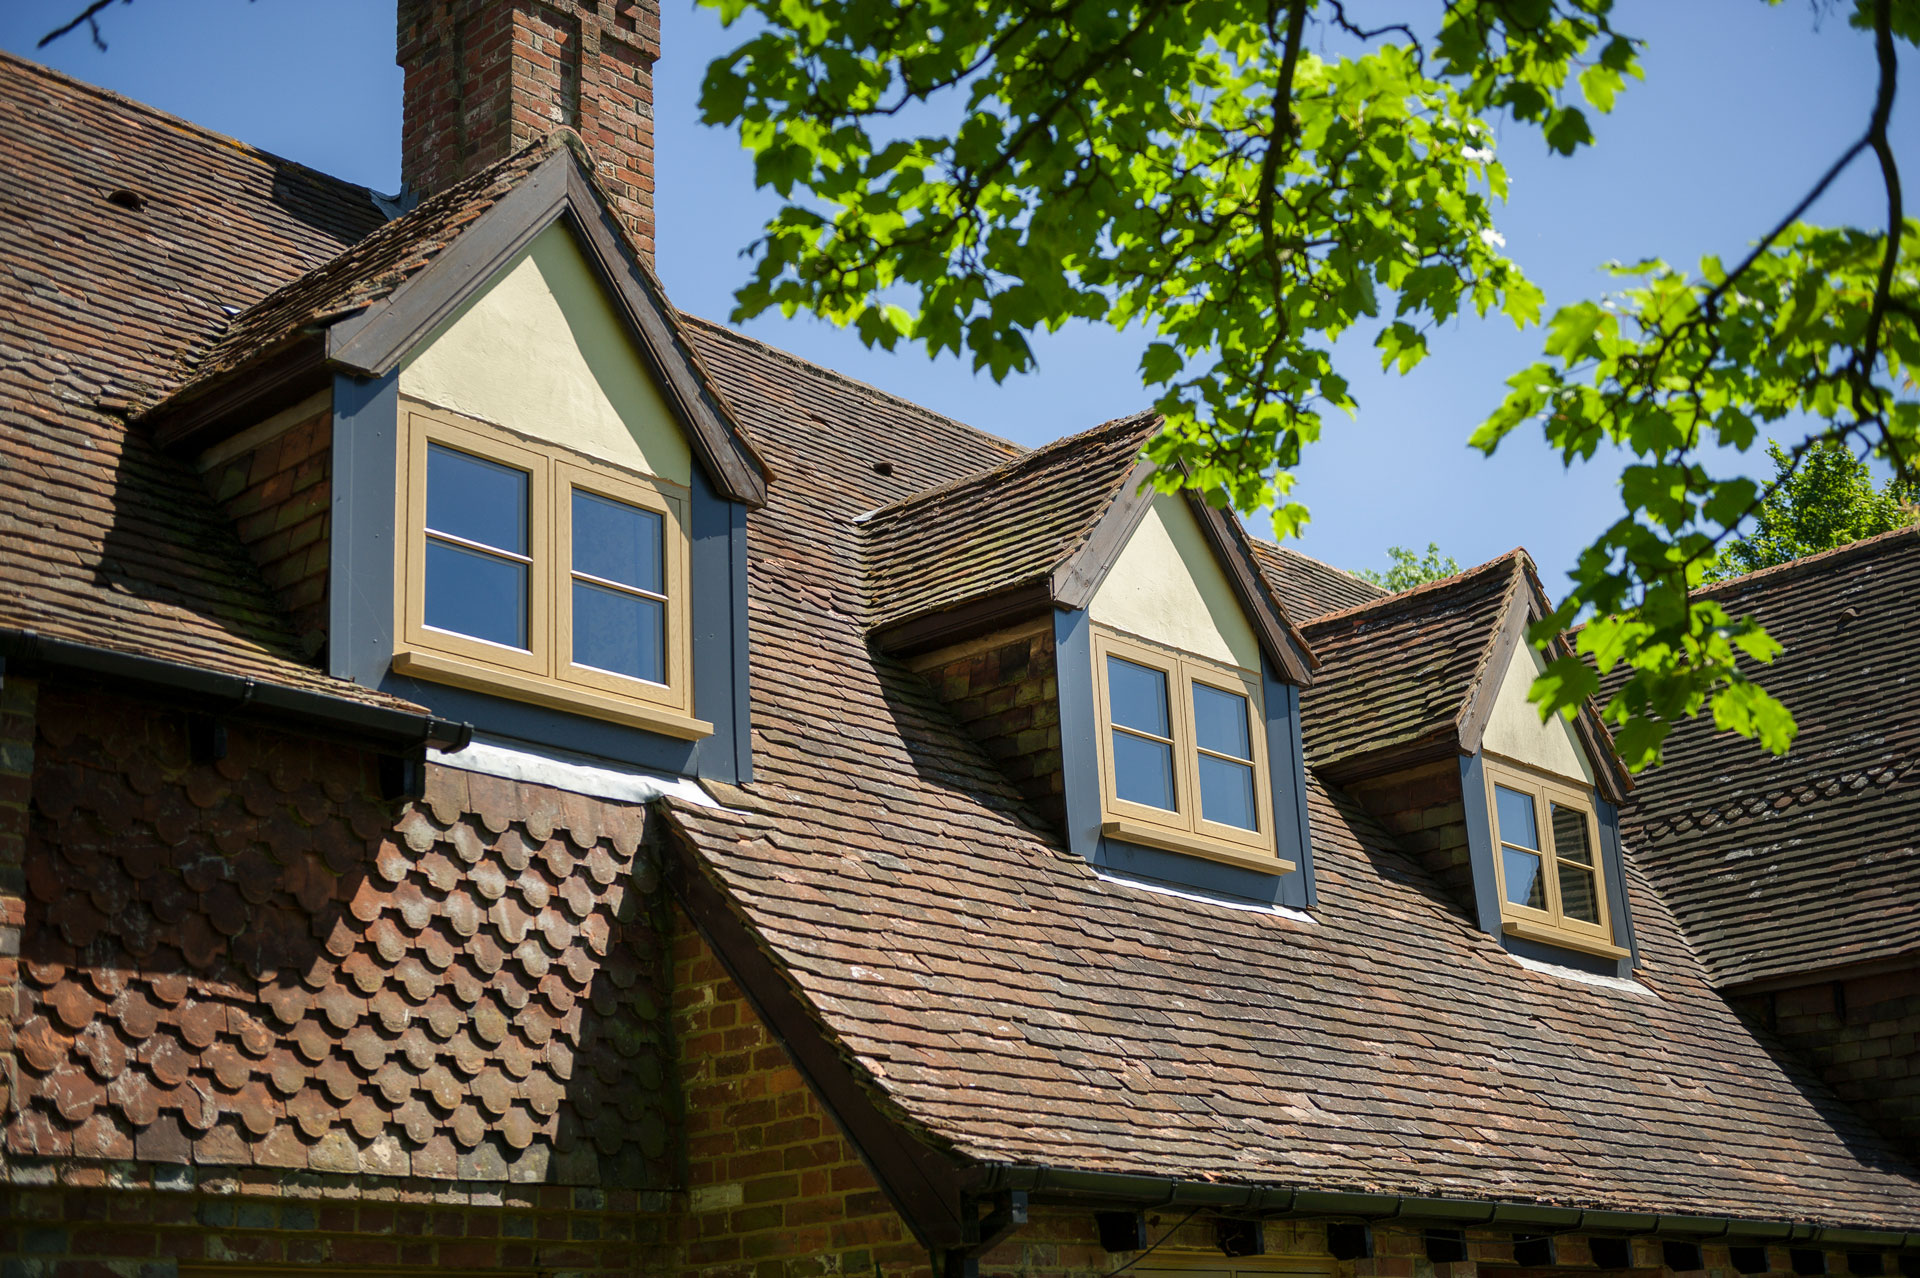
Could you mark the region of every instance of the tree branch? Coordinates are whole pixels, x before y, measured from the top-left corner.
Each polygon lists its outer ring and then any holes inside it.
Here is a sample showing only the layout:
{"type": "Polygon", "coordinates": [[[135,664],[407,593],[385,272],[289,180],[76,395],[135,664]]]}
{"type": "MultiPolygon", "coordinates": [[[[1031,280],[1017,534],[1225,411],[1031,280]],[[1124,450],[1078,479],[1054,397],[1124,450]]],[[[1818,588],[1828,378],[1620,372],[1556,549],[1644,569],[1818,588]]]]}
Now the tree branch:
{"type": "MultiPolygon", "coordinates": [[[[93,44],[103,53],[108,48],[100,33],[97,18],[98,14],[113,4],[116,0],[91,0],[84,10],[64,25],[48,33],[38,41],[36,48],[44,48],[49,44],[83,25],[88,27],[93,44]]],[[[120,0],[124,3],[131,3],[131,0],[120,0]]]]}

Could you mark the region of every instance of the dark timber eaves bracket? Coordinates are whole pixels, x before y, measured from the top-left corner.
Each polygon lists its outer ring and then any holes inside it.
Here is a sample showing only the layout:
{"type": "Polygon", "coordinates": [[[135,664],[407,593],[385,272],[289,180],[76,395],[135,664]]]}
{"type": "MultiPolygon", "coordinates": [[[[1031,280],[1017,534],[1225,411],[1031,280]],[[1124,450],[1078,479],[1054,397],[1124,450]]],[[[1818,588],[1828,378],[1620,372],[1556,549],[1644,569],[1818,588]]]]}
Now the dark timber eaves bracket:
{"type": "Polygon", "coordinates": [[[982,1200],[967,1198],[962,1226],[967,1240],[958,1246],[949,1248],[943,1253],[942,1268],[944,1278],[977,1278],[979,1258],[1028,1222],[1028,1194],[1022,1190],[999,1190],[982,1200]],[[983,1205],[986,1209],[985,1215],[980,1214],[983,1205]]]}

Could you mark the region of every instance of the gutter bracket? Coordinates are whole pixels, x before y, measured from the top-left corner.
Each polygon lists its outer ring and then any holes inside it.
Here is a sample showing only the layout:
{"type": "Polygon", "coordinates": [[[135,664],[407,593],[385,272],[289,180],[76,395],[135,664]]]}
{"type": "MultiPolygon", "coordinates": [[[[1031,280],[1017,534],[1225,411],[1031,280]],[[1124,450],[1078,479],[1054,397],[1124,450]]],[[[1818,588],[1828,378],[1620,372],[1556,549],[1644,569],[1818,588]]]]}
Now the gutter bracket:
{"type": "Polygon", "coordinates": [[[978,1278],[979,1257],[1028,1223],[1029,1194],[1023,1190],[1002,1190],[987,1197],[988,1211],[984,1217],[978,1214],[982,1199],[963,1200],[963,1232],[965,1240],[960,1246],[945,1250],[941,1267],[944,1278],[978,1278]]]}

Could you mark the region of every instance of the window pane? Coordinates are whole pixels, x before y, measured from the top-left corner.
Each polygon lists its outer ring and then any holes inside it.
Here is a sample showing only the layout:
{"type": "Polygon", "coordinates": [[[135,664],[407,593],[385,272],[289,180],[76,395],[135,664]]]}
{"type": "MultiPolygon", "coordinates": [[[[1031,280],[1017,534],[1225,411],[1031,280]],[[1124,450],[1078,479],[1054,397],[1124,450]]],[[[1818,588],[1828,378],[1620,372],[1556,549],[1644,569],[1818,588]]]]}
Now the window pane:
{"type": "Polygon", "coordinates": [[[429,529],[516,554],[528,554],[528,527],[529,475],[523,471],[477,458],[437,444],[428,444],[426,525],[429,529]]]}
{"type": "Polygon", "coordinates": [[[425,547],[424,618],[428,626],[520,649],[527,649],[528,565],[428,538],[425,547]]]}
{"type": "Polygon", "coordinates": [[[1589,866],[1594,864],[1593,852],[1589,842],[1589,828],[1585,812],[1556,803],[1550,805],[1554,852],[1561,859],[1589,866]]]}
{"type": "Polygon", "coordinates": [[[1249,761],[1253,758],[1250,742],[1247,698],[1196,682],[1192,686],[1197,744],[1203,749],[1249,761]]]}
{"type": "Polygon", "coordinates": [[[1541,859],[1537,854],[1502,846],[1503,869],[1506,898],[1510,903],[1544,911],[1546,907],[1544,880],[1541,873],[1541,859]]]}
{"type": "Polygon", "coordinates": [[[1121,800],[1169,811],[1177,810],[1173,781],[1173,755],[1171,746],[1117,730],[1112,732],[1115,794],[1121,800]]]}
{"type": "Polygon", "coordinates": [[[663,519],[659,514],[575,489],[572,495],[572,564],[574,570],[657,594],[665,594],[662,549],[663,519]]]}
{"type": "Polygon", "coordinates": [[[1254,777],[1254,770],[1250,765],[1234,763],[1203,754],[1198,757],[1199,783],[1203,819],[1249,830],[1257,829],[1254,777]]]}
{"type": "Polygon", "coordinates": [[[1562,913],[1564,917],[1598,924],[1600,920],[1595,871],[1585,866],[1560,862],[1557,867],[1562,913]]]}
{"type": "Polygon", "coordinates": [[[660,602],[576,580],[573,584],[572,604],[573,662],[657,683],[666,683],[664,664],[664,607],[660,602]]]}
{"type": "Polygon", "coordinates": [[[1115,657],[1108,656],[1108,681],[1112,722],[1160,737],[1170,737],[1166,676],[1160,671],[1115,657]]]}
{"type": "Polygon", "coordinates": [[[1532,796],[1497,785],[1495,789],[1497,809],[1498,834],[1502,842],[1538,850],[1539,846],[1532,796]]]}

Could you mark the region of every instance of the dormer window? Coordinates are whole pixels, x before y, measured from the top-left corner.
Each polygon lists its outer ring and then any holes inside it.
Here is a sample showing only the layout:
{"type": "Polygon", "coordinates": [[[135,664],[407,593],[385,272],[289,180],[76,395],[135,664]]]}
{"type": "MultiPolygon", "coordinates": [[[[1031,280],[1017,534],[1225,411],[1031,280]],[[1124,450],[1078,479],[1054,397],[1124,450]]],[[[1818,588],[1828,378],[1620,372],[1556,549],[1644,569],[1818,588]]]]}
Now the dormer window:
{"type": "Polygon", "coordinates": [[[401,586],[402,639],[393,667],[403,673],[692,739],[707,735],[712,728],[692,717],[686,494],[677,486],[464,419],[416,410],[405,414],[401,586]]]}
{"type": "Polygon", "coordinates": [[[1257,674],[1101,629],[1094,632],[1103,798],[1102,829],[1108,837],[1279,873],[1295,867],[1275,854],[1270,776],[1267,761],[1262,680],[1257,674]]]}
{"type": "Polygon", "coordinates": [[[1561,781],[1487,760],[1484,768],[1489,788],[1503,929],[1510,935],[1609,956],[1626,953],[1614,943],[1599,848],[1599,833],[1592,794],[1561,781]]]}

